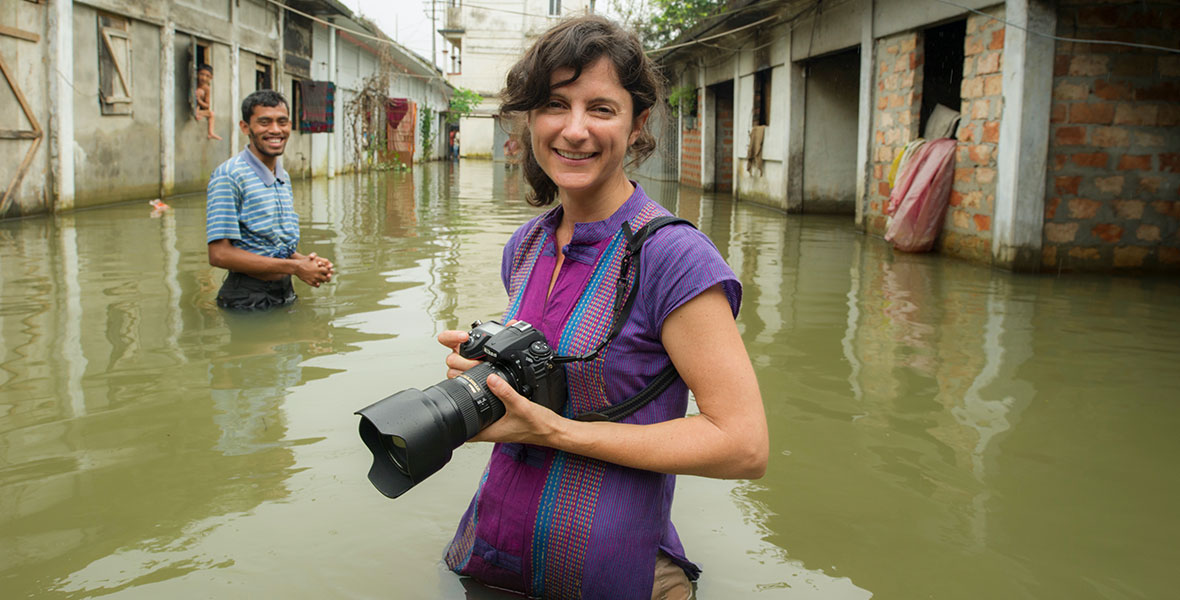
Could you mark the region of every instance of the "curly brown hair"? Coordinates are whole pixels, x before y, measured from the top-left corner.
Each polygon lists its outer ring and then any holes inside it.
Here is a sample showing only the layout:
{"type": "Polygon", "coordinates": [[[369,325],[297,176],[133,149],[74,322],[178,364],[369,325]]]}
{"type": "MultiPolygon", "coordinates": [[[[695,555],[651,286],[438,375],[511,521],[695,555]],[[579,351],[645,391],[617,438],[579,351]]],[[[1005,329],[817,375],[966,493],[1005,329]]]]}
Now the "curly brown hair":
{"type": "MultiPolygon", "coordinates": [[[[522,164],[525,178],[534,191],[527,199],[531,205],[544,206],[553,202],[557,195],[557,187],[540,166],[534,157],[525,117],[529,111],[543,106],[550,100],[552,89],[577,81],[583,70],[603,57],[610,61],[623,87],[632,98],[632,118],[637,118],[646,110],[660,107],[664,91],[663,79],[653,61],[647,57],[637,36],[610,20],[597,15],[588,15],[565,20],[550,29],[532,45],[508,73],[505,88],[500,92],[501,104],[499,112],[501,123],[508,124],[509,134],[520,140],[523,150],[522,164]],[[550,85],[552,73],[563,68],[573,69],[572,77],[550,85]]],[[[638,137],[628,150],[630,166],[639,164],[653,152],[657,143],[644,124],[638,137]]]]}

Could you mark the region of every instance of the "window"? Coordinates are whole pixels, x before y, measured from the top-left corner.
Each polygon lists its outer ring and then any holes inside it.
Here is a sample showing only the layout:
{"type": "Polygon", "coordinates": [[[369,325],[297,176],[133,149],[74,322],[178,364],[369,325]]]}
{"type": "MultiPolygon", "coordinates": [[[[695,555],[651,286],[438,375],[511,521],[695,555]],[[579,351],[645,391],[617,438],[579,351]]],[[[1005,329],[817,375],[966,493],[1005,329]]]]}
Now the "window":
{"type": "Polygon", "coordinates": [[[771,69],[764,69],[754,74],[753,109],[753,125],[768,125],[771,102],[771,69]]]}
{"type": "Polygon", "coordinates": [[[209,65],[211,69],[213,66],[212,53],[210,43],[194,38],[190,38],[189,61],[190,89],[189,98],[190,108],[193,115],[196,115],[198,108],[196,100],[196,92],[198,85],[198,71],[201,65],[209,65]]]}
{"type": "Polygon", "coordinates": [[[548,14],[551,16],[560,16],[561,12],[561,0],[549,0],[549,10],[548,14]]]}
{"type": "Polygon", "coordinates": [[[266,61],[259,60],[256,62],[255,77],[255,90],[269,90],[273,89],[272,78],[272,65],[266,61]]]}
{"type": "Polygon", "coordinates": [[[294,128],[301,131],[301,123],[300,123],[302,112],[302,79],[292,78],[290,100],[290,117],[294,124],[294,128]]]}
{"type": "Polygon", "coordinates": [[[98,29],[99,87],[101,115],[132,115],[132,51],[128,20],[117,16],[101,14],[98,17],[98,29]]]}

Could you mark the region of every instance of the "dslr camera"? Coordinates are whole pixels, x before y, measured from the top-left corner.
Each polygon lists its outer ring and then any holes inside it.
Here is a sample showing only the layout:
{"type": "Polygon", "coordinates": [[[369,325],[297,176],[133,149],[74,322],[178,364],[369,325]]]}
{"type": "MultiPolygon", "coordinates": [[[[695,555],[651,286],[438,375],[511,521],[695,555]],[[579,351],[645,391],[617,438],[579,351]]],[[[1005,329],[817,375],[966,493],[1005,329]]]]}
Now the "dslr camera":
{"type": "Polygon", "coordinates": [[[497,374],[521,395],[556,412],[561,412],[567,398],[565,369],[554,361],[555,354],[542,333],[522,320],[506,326],[496,321],[485,323],[476,320],[469,333],[469,339],[458,348],[460,356],[483,362],[452,379],[448,379],[422,390],[412,388],[397,393],[358,411],[360,436],[373,455],[374,460],[368,476],[372,484],[387,497],[396,498],[441,468],[451,459],[453,450],[504,415],[505,405],[487,388],[487,376],[497,374]]]}

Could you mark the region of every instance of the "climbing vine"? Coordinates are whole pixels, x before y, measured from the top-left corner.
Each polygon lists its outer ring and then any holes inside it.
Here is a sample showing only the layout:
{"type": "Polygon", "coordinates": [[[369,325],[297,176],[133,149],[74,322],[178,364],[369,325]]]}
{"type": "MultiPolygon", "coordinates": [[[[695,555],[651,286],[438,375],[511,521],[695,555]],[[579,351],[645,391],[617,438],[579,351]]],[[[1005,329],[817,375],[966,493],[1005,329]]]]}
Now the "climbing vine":
{"type": "Polygon", "coordinates": [[[683,115],[688,116],[692,115],[695,110],[697,98],[697,89],[691,86],[686,85],[673,88],[669,93],[667,99],[669,105],[673,116],[683,115]]]}
{"type": "Polygon", "coordinates": [[[420,124],[420,131],[422,142],[422,156],[428,160],[432,158],[435,133],[434,126],[434,114],[432,110],[427,109],[422,112],[420,124]]]}
{"type": "Polygon", "coordinates": [[[450,99],[447,123],[452,124],[458,123],[461,118],[470,115],[483,100],[482,96],[477,92],[466,88],[456,87],[450,99]]]}

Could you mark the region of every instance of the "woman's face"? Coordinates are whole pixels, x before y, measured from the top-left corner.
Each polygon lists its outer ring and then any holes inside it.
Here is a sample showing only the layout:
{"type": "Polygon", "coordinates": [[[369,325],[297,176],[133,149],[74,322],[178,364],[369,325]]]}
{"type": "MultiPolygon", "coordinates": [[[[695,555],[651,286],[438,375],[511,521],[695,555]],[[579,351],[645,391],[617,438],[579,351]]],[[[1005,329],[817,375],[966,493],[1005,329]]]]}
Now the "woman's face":
{"type": "MultiPolygon", "coordinates": [[[[540,166],[557,186],[563,199],[610,191],[612,186],[628,183],[622,167],[628,148],[638,137],[648,112],[635,117],[630,94],[623,88],[612,64],[606,58],[601,58],[584,69],[578,79],[566,85],[552,89],[550,98],[545,105],[529,112],[528,118],[533,152],[540,166]]],[[[551,75],[551,84],[566,80],[574,74],[571,68],[562,68],[551,75]]]]}

